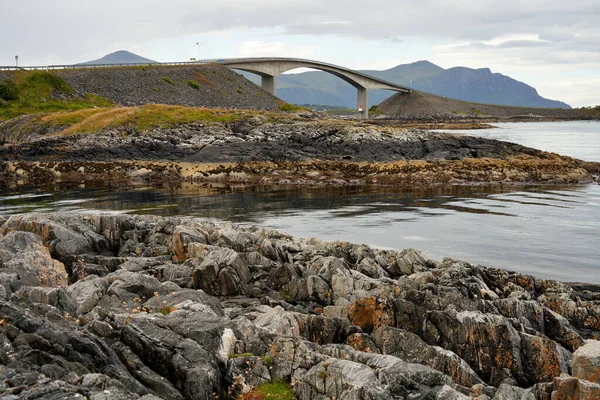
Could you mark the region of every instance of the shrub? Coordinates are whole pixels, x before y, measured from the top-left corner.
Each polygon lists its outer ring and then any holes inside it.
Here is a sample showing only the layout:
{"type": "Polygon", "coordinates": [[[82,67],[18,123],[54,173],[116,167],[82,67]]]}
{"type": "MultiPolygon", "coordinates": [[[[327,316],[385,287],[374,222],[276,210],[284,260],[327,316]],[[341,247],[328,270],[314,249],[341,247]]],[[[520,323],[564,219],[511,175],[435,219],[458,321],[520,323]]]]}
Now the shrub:
{"type": "Polygon", "coordinates": [[[306,111],[310,109],[303,107],[299,106],[289,103],[281,102],[278,107],[280,111],[291,112],[306,111]]]}
{"type": "Polygon", "coordinates": [[[3,100],[9,101],[18,99],[18,90],[16,86],[13,81],[9,80],[7,80],[3,82],[0,82],[0,99],[3,100]]]}
{"type": "Polygon", "coordinates": [[[200,87],[199,83],[194,80],[188,80],[188,82],[187,82],[189,86],[199,91],[200,87]]]}
{"type": "Polygon", "coordinates": [[[74,91],[68,83],[58,76],[48,72],[34,71],[27,75],[24,80],[22,86],[26,88],[27,87],[36,87],[38,88],[49,87],[54,90],[66,93],[74,93],[74,91]]]}
{"type": "Polygon", "coordinates": [[[167,77],[164,76],[160,78],[162,79],[162,80],[169,84],[173,86],[175,86],[175,82],[171,79],[167,77]]]}

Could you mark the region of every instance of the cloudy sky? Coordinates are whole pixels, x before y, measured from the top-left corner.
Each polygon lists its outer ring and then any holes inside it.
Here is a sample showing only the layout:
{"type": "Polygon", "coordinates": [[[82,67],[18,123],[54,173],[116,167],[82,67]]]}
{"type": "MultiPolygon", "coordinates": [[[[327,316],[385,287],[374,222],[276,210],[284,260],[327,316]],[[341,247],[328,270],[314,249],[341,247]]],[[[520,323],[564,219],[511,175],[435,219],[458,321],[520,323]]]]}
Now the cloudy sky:
{"type": "Polygon", "coordinates": [[[505,0],[501,1],[423,0],[418,2],[405,0],[313,0],[309,1],[259,0],[0,0],[0,65],[14,65],[14,55],[19,55],[20,65],[39,65],[73,63],[91,60],[117,50],[124,49],[158,61],[183,61],[192,58],[212,58],[266,56],[288,56],[315,59],[358,69],[387,69],[399,64],[428,60],[442,67],[464,66],[474,68],[486,67],[534,86],[542,96],[567,102],[573,106],[600,105],[600,0],[505,0]]]}

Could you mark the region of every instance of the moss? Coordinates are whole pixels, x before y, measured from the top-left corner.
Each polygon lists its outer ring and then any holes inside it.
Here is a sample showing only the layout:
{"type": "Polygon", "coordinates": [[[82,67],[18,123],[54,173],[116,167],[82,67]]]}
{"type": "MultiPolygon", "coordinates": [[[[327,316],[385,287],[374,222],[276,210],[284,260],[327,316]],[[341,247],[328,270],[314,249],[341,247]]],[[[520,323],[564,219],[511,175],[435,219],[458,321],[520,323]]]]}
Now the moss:
{"type": "Polygon", "coordinates": [[[189,86],[199,91],[200,87],[199,83],[194,80],[188,80],[188,82],[187,82],[189,86]]]}

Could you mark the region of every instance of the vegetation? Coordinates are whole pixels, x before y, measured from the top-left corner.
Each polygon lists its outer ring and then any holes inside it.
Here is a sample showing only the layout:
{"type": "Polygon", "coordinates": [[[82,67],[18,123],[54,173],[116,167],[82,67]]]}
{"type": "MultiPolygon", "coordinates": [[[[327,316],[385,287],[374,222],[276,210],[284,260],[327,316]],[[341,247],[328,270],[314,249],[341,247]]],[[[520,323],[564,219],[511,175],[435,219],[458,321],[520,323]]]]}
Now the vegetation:
{"type": "Polygon", "coordinates": [[[199,83],[194,80],[188,80],[188,82],[187,82],[189,86],[199,91],[200,87],[199,83]]]}
{"type": "Polygon", "coordinates": [[[95,107],[109,107],[115,104],[99,96],[91,94],[84,96],[77,96],[74,90],[60,77],[51,73],[43,71],[19,71],[12,74],[12,79],[0,83],[0,121],[6,120],[27,114],[43,113],[59,111],[72,111],[95,107]]]}
{"type": "Polygon", "coordinates": [[[373,116],[374,115],[379,115],[383,114],[382,112],[378,110],[378,106],[376,105],[374,105],[369,108],[369,115],[373,116]]]}
{"type": "Polygon", "coordinates": [[[252,353],[248,352],[246,353],[229,353],[228,356],[229,359],[240,358],[248,358],[256,356],[252,353]]]}
{"type": "Polygon", "coordinates": [[[594,118],[600,118],[600,105],[596,105],[595,107],[589,106],[591,107],[583,107],[579,109],[579,110],[588,115],[594,118]]]}
{"type": "Polygon", "coordinates": [[[162,313],[160,314],[165,315],[169,314],[177,309],[176,307],[172,307],[166,306],[158,309],[157,312],[162,313]]]}
{"type": "Polygon", "coordinates": [[[274,382],[267,382],[255,388],[249,392],[239,397],[240,400],[292,400],[297,399],[289,383],[282,381],[276,381],[274,382]]]}
{"type": "Polygon", "coordinates": [[[40,122],[50,125],[59,126],[70,125],[61,133],[65,134],[80,133],[93,133],[105,128],[112,127],[127,126],[138,132],[142,132],[155,128],[167,128],[183,124],[196,122],[211,123],[227,123],[237,121],[249,112],[230,110],[164,105],[146,105],[139,107],[101,108],[81,110],[73,112],[50,114],[40,117],[40,122]]]}
{"type": "Polygon", "coordinates": [[[175,82],[173,80],[168,77],[162,76],[161,79],[172,86],[175,86],[175,82]]]}
{"type": "Polygon", "coordinates": [[[300,106],[289,103],[284,102],[280,102],[279,107],[278,105],[279,110],[287,112],[289,112],[310,111],[310,109],[300,106]]]}
{"type": "Polygon", "coordinates": [[[13,81],[9,80],[7,80],[3,82],[0,82],[0,100],[2,100],[9,101],[18,99],[18,90],[16,86],[13,81]]]}

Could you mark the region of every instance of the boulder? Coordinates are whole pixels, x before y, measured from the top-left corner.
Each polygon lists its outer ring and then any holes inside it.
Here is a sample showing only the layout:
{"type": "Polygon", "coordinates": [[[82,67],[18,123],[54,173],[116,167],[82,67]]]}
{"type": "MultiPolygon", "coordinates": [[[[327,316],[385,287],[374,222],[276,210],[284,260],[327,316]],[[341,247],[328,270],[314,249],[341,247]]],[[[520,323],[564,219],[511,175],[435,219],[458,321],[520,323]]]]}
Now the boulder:
{"type": "Polygon", "coordinates": [[[79,280],[74,284],[68,287],[67,290],[77,305],[77,313],[84,314],[90,312],[102,298],[106,292],[109,286],[108,280],[98,277],[94,275],[90,275],[83,280],[79,280]]]}
{"type": "Polygon", "coordinates": [[[595,383],[600,384],[600,341],[594,340],[587,340],[583,346],[579,348],[573,353],[572,364],[572,375],[577,378],[595,383]]]}
{"type": "Polygon", "coordinates": [[[553,390],[551,394],[551,400],[583,400],[600,399],[600,384],[594,383],[564,374],[553,379],[553,390]]]}
{"type": "Polygon", "coordinates": [[[194,263],[194,268],[192,272],[192,281],[195,289],[202,289],[212,295],[233,295],[247,292],[246,284],[248,283],[251,277],[250,272],[246,264],[240,255],[235,251],[231,249],[193,243],[188,246],[188,251],[191,258],[199,258],[194,263]]]}
{"type": "MultiPolygon", "coordinates": [[[[18,277],[18,283],[12,283],[14,284],[29,286],[62,287],[67,286],[68,280],[68,276],[64,266],[61,262],[53,259],[46,247],[44,247],[40,238],[36,235],[32,233],[19,231],[12,231],[4,236],[0,236],[0,272],[6,273],[15,272],[18,277]]],[[[14,291],[19,288],[13,288],[14,291]]]]}

